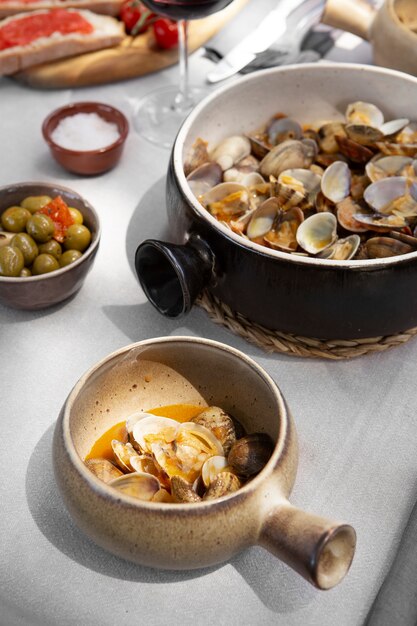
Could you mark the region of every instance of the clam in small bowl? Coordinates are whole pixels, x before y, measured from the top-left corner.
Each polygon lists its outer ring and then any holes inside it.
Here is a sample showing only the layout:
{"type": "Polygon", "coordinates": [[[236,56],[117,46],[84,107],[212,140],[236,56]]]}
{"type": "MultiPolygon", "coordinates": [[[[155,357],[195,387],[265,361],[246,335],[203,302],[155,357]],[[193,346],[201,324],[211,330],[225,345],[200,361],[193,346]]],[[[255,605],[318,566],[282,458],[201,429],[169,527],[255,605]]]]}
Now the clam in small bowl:
{"type": "MultiPolygon", "coordinates": [[[[33,196],[48,196],[52,198],[60,196],[68,206],[78,209],[82,213],[85,226],[91,231],[91,241],[88,247],[77,260],[66,266],[47,273],[25,277],[0,276],[0,304],[6,306],[17,309],[36,310],[45,308],[61,302],[76,294],[82,286],[87,275],[91,269],[99,246],[101,230],[98,214],[89,202],[76,192],[63,186],[41,182],[24,182],[6,186],[0,188],[0,217],[7,208],[18,205],[26,198],[33,196]]],[[[0,246],[9,242],[7,237],[14,234],[1,231],[0,236],[0,246]]]]}
{"type": "MultiPolygon", "coordinates": [[[[83,175],[96,175],[101,174],[115,167],[120,160],[129,130],[129,124],[127,119],[121,111],[107,104],[96,102],[75,102],[56,109],[44,120],[42,127],[42,133],[54,159],[64,168],[73,173],[83,175]],[[116,125],[119,136],[109,144],[95,149],[70,149],[58,144],[54,139],[54,132],[60,123],[65,119],[79,114],[96,114],[106,122],[116,125]]],[[[94,131],[94,141],[96,138],[96,131],[94,131]]],[[[92,120],[91,124],[95,125],[92,120]]]]}
{"type": "Polygon", "coordinates": [[[53,458],[55,477],[66,506],[79,528],[101,547],[118,556],[139,564],[166,569],[193,569],[219,564],[250,545],[261,545],[287,563],[318,588],[329,589],[341,581],[349,569],[355,551],[355,532],[350,525],[330,521],[298,509],[290,504],[287,498],[294,483],[298,459],[297,437],[292,416],[277,386],[267,373],[246,355],[223,344],[205,339],[185,337],[165,337],[131,344],[105,357],[82,376],[66,399],[56,424],[53,445],[53,458]],[[138,412],[161,411],[173,405],[219,406],[241,424],[246,432],[270,437],[274,443],[262,470],[237,490],[217,498],[179,503],[138,499],[117,489],[118,477],[111,486],[93,473],[87,465],[92,447],[112,428],[138,412]]]}

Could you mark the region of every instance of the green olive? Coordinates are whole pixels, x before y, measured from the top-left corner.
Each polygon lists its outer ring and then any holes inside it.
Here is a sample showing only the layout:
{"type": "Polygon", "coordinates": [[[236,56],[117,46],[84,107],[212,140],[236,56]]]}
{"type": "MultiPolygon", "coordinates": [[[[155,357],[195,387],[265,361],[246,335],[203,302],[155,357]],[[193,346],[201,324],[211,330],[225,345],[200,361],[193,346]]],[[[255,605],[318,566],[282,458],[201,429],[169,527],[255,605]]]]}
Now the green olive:
{"type": "Polygon", "coordinates": [[[36,257],[33,263],[32,267],[32,271],[33,275],[45,274],[56,270],[60,268],[59,264],[56,258],[50,254],[41,254],[36,257]]]}
{"type": "Polygon", "coordinates": [[[5,246],[0,249],[0,276],[14,277],[18,277],[24,266],[24,258],[22,252],[17,248],[13,246],[5,246]]]}
{"type": "Polygon", "coordinates": [[[71,249],[66,251],[65,251],[60,258],[59,261],[61,267],[64,267],[72,263],[78,259],[82,256],[82,254],[79,250],[71,249]]]}
{"type": "Polygon", "coordinates": [[[32,263],[39,252],[36,243],[32,237],[26,233],[18,233],[12,238],[11,245],[16,247],[20,249],[24,257],[25,266],[28,266],[32,263]]]}
{"type": "Polygon", "coordinates": [[[28,277],[32,276],[32,273],[30,269],[26,267],[24,267],[21,271],[19,275],[21,277],[28,277]]]}
{"type": "Polygon", "coordinates": [[[62,254],[62,250],[61,246],[55,239],[51,239],[49,242],[43,243],[39,245],[39,253],[51,254],[53,256],[59,261],[62,254]]]}
{"type": "Polygon", "coordinates": [[[83,224],[83,216],[80,210],[76,208],[72,207],[69,207],[69,211],[74,221],[74,223],[79,224],[83,224]]]}
{"type": "Polygon", "coordinates": [[[12,206],[5,210],[1,216],[1,221],[3,228],[7,231],[17,233],[24,231],[27,221],[31,217],[31,213],[27,209],[20,207],[16,206],[12,206]]]}
{"type": "Polygon", "coordinates": [[[88,228],[83,225],[79,224],[74,224],[68,227],[64,240],[64,246],[67,250],[72,249],[78,250],[82,252],[87,248],[90,243],[91,239],[91,233],[88,228]]]}
{"type": "Polygon", "coordinates": [[[46,195],[41,195],[39,196],[31,196],[27,197],[20,203],[22,207],[26,208],[32,213],[34,213],[52,201],[52,198],[46,195]]]}
{"type": "Polygon", "coordinates": [[[50,240],[54,233],[54,223],[50,217],[41,213],[36,213],[29,218],[26,225],[26,229],[29,235],[31,235],[35,241],[40,243],[44,243],[50,240]]]}

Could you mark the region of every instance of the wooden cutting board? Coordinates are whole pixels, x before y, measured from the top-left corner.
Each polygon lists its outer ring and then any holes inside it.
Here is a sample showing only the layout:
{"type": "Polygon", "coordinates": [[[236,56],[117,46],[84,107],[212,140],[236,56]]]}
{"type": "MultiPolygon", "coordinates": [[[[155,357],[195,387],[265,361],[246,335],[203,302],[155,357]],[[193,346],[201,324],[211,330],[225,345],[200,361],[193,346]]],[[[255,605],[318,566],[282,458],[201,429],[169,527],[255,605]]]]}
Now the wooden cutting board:
{"type": "MultiPolygon", "coordinates": [[[[72,88],[113,82],[131,78],[151,73],[177,63],[178,59],[178,49],[164,50],[158,48],[153,37],[151,29],[145,33],[135,37],[127,36],[119,46],[35,66],[14,74],[13,78],[34,88],[47,89],[72,88]]],[[[202,46],[222,28],[246,5],[249,0],[234,0],[230,5],[221,11],[203,19],[190,21],[189,26],[189,47],[190,53],[202,46]]]]}

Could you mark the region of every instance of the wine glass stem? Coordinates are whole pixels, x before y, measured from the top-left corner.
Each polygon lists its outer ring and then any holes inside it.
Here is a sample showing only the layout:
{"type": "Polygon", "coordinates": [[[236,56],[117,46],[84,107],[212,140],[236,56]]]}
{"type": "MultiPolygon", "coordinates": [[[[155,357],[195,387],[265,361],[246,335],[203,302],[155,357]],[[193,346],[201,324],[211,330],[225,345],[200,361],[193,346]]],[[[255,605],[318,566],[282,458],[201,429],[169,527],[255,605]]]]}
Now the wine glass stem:
{"type": "Polygon", "coordinates": [[[175,99],[175,109],[179,111],[188,109],[192,103],[190,101],[188,75],[188,23],[185,19],[178,20],[179,48],[179,92],[175,99]]]}

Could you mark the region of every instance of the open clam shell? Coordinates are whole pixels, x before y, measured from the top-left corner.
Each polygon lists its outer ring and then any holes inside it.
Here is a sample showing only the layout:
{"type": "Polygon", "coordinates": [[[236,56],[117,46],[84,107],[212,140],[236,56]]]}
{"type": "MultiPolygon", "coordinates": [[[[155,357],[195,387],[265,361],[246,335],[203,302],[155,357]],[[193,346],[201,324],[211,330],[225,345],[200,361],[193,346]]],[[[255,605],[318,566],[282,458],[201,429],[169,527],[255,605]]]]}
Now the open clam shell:
{"type": "Polygon", "coordinates": [[[337,234],[337,219],[332,213],[326,212],[321,212],[308,217],[298,228],[296,237],[299,245],[304,250],[312,254],[317,254],[329,246],[335,241],[337,234]]]}
{"type": "Polygon", "coordinates": [[[348,123],[355,124],[362,124],[371,126],[378,129],[384,122],[384,116],[380,109],[373,104],[367,102],[357,101],[348,105],[345,114],[348,123]]]}
{"type": "Polygon", "coordinates": [[[251,145],[249,140],[247,137],[240,135],[234,135],[236,136],[231,136],[224,139],[218,144],[210,154],[210,159],[218,163],[223,170],[227,170],[250,154],[251,150],[251,145]]]}
{"type": "Polygon", "coordinates": [[[350,170],[347,164],[341,161],[336,161],[327,168],[326,169],[321,179],[321,190],[325,197],[335,203],[340,202],[349,195],[350,190],[351,178],[350,170]]]}
{"type": "Polygon", "coordinates": [[[417,184],[402,176],[396,176],[383,179],[371,184],[365,189],[364,198],[367,204],[376,211],[383,214],[400,214],[406,217],[417,216],[417,184]]]}

